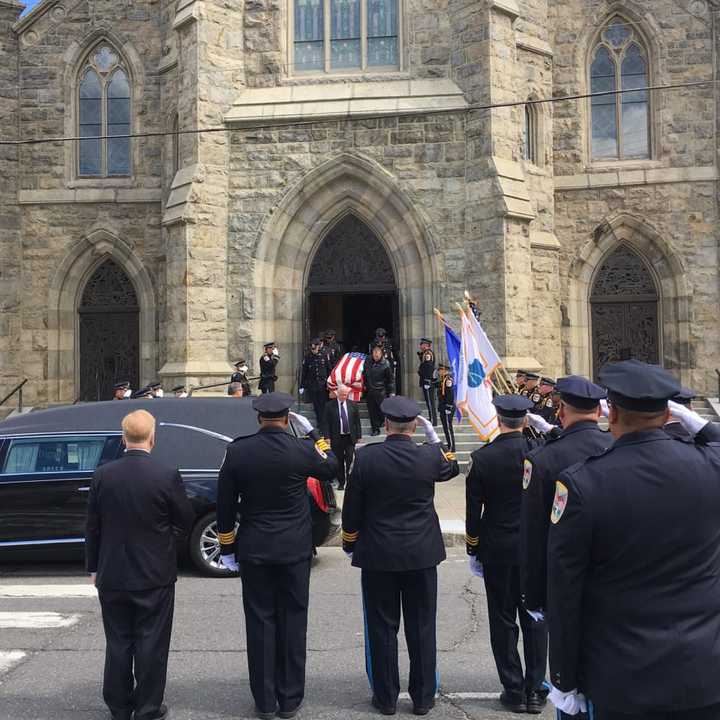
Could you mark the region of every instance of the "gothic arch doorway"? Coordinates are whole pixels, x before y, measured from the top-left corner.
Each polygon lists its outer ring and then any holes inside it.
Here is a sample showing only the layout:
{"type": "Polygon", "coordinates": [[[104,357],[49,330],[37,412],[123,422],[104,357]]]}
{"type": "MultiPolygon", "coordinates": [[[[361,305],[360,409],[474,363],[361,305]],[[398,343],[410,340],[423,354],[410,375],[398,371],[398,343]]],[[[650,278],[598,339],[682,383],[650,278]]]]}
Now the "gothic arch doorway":
{"type": "Polygon", "coordinates": [[[593,283],[590,300],[591,313],[593,372],[596,378],[599,371],[606,363],[630,358],[658,365],[660,360],[659,297],[657,285],[650,270],[642,258],[629,245],[622,243],[606,258],[597,273],[593,283]]]}
{"type": "Polygon", "coordinates": [[[394,271],[388,254],[381,242],[369,226],[350,212],[335,224],[319,245],[310,264],[306,285],[305,341],[327,329],[335,329],[346,350],[366,351],[377,327],[384,327],[396,343],[399,329],[398,292],[394,271]]]}
{"type": "Polygon", "coordinates": [[[110,399],[112,395],[112,384],[121,381],[129,381],[135,390],[139,383],[140,318],[138,298],[134,286],[127,275],[113,259],[106,259],[93,272],[85,285],[78,309],[79,323],[79,374],[80,399],[90,401],[110,399]]]}

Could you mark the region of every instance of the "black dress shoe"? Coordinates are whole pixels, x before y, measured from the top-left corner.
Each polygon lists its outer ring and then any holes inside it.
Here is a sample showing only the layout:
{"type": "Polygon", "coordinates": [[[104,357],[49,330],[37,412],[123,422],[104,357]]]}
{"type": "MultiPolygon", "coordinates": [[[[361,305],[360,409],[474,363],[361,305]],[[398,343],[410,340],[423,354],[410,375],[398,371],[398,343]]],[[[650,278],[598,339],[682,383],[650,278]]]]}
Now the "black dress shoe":
{"type": "Polygon", "coordinates": [[[541,714],[547,702],[545,695],[539,691],[531,691],[527,693],[526,710],[528,714],[541,714]]]}
{"type": "Polygon", "coordinates": [[[151,715],[142,715],[142,716],[135,714],[135,720],[166,720],[170,717],[169,712],[168,705],[162,704],[156,713],[151,715]]]}
{"type": "Polygon", "coordinates": [[[524,694],[518,691],[512,691],[504,690],[500,696],[500,703],[508,710],[514,713],[522,713],[526,712],[526,699],[524,694]]]}
{"type": "Polygon", "coordinates": [[[430,710],[434,708],[435,704],[435,700],[432,700],[429,705],[424,706],[420,705],[413,705],[413,714],[419,716],[424,716],[428,714],[430,710]]]}
{"type": "Polygon", "coordinates": [[[286,710],[281,710],[277,713],[279,717],[285,719],[283,720],[288,720],[295,717],[302,707],[304,701],[301,701],[294,709],[286,710]]]}
{"type": "Polygon", "coordinates": [[[277,711],[268,712],[264,712],[260,710],[257,706],[255,709],[256,717],[260,720],[274,720],[277,711]]]}
{"type": "Polygon", "coordinates": [[[380,434],[380,430],[378,429],[374,430],[371,433],[372,436],[379,436],[380,434]]]}
{"type": "Polygon", "coordinates": [[[375,696],[373,696],[372,701],[372,705],[384,715],[396,715],[396,706],[382,706],[379,702],[375,696]]]}

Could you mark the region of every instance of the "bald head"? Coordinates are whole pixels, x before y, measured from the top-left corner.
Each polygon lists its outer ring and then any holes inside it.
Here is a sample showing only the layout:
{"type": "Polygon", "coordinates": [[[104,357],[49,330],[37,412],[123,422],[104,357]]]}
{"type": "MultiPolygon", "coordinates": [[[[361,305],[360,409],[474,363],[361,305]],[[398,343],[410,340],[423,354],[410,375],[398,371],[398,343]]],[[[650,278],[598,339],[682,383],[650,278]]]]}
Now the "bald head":
{"type": "Polygon", "coordinates": [[[344,385],[339,385],[337,389],[337,398],[342,402],[346,401],[349,398],[350,388],[344,385]]]}
{"type": "Polygon", "coordinates": [[[122,423],[123,438],[127,449],[139,449],[150,450],[154,447],[155,431],[155,419],[150,413],[145,410],[137,410],[125,416],[122,423]]]}

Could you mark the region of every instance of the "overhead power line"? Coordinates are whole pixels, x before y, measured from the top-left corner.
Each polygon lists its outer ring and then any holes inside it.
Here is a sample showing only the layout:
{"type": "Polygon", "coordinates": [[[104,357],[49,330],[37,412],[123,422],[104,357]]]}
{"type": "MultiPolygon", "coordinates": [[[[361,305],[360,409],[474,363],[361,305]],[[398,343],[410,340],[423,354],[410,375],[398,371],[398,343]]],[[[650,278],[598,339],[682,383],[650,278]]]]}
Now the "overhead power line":
{"type": "MultiPolygon", "coordinates": [[[[617,96],[629,93],[642,93],[658,91],[674,91],[715,85],[720,81],[713,79],[706,80],[658,85],[647,85],[643,87],[604,91],[536,99],[487,104],[469,104],[465,111],[485,111],[531,105],[551,104],[589,99],[613,95],[617,96]]],[[[111,135],[77,136],[63,136],[14,140],[0,139],[0,146],[18,146],[112,139],[133,139],[218,133],[224,133],[235,129],[232,124],[213,127],[111,135]]],[[[303,120],[281,120],[274,122],[242,123],[240,130],[270,130],[282,128],[294,128],[300,126],[313,125],[324,120],[328,122],[349,121],[356,119],[377,119],[389,117],[387,113],[371,113],[354,116],[349,113],[328,118],[327,113],[303,113],[303,120]]],[[[453,109],[426,110],[427,115],[456,114],[463,110],[453,109]]],[[[397,116],[408,113],[397,112],[397,116]]]]}

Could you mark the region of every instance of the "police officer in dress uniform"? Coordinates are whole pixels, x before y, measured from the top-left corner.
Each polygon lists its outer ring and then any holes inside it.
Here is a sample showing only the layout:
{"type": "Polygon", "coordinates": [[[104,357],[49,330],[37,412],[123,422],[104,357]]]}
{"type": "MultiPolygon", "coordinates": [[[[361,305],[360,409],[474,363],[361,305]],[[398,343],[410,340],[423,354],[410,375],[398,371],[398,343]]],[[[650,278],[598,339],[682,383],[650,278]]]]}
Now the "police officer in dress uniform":
{"type": "Polygon", "coordinates": [[[171,391],[175,398],[183,399],[189,396],[187,389],[185,385],[178,385],[173,387],[171,391]]]}
{"type": "Polygon", "coordinates": [[[376,436],[380,434],[380,429],[384,422],[384,418],[381,408],[382,402],[388,397],[395,394],[395,374],[389,361],[384,355],[383,349],[379,344],[372,347],[371,354],[366,360],[363,369],[367,404],[371,425],[371,435],[376,436]]]}
{"type": "Polygon", "coordinates": [[[241,358],[234,364],[235,370],[231,377],[230,383],[240,383],[243,388],[243,396],[250,396],[252,392],[249,380],[247,374],[249,372],[249,368],[244,358],[241,358]]]}
{"type": "Polygon", "coordinates": [[[328,435],[324,420],[325,414],[325,407],[328,401],[327,380],[334,365],[330,361],[331,354],[322,353],[322,342],[320,338],[314,338],[311,342],[309,351],[304,358],[302,366],[299,391],[302,396],[306,393],[313,406],[319,429],[322,435],[328,435]]]}
{"type": "Polygon", "coordinates": [[[399,359],[393,345],[392,339],[387,335],[387,331],[383,328],[377,328],[375,332],[375,336],[369,346],[369,352],[372,353],[373,346],[378,346],[382,348],[384,357],[388,360],[393,372],[396,391],[399,387],[398,378],[397,376],[399,359]]]}
{"type": "Polygon", "coordinates": [[[126,381],[113,385],[113,400],[122,400],[127,399],[132,396],[132,392],[130,390],[130,383],[126,381]]]}
{"type": "Polygon", "coordinates": [[[260,374],[259,389],[263,394],[274,392],[277,379],[276,367],[280,358],[278,350],[274,342],[269,342],[264,344],[264,353],[260,359],[260,374]]]}
{"type": "Polygon", "coordinates": [[[278,713],[281,718],[293,718],[304,701],[306,640],[310,566],[313,549],[310,512],[306,484],[308,476],[329,481],[337,474],[337,462],[326,441],[321,439],[304,418],[295,414],[292,419],[310,432],[311,440],[295,437],[288,432],[289,412],[294,397],[283,393],[269,393],[254,397],[252,406],[259,414],[260,431],[253,435],[237,439],[229,445],[219,474],[217,512],[222,565],[232,571],[241,571],[246,625],[250,684],[259,717],[268,720],[278,713]]]}
{"type": "Polygon", "coordinates": [[[484,578],[487,598],[491,645],[503,691],[500,700],[504,707],[514,712],[541,713],[545,704],[544,681],[547,653],[547,629],[544,621],[535,622],[523,607],[520,584],[520,523],[524,456],[538,443],[522,434],[527,424],[526,413],[533,405],[528,398],[515,395],[502,395],[494,397],[501,433],[490,443],[472,453],[472,464],[466,480],[466,543],[472,573],[484,578]],[[524,672],[517,646],[519,633],[517,623],[519,617],[525,660],[524,672]]]}
{"type": "Polygon", "coordinates": [[[455,383],[449,366],[442,364],[438,366],[439,379],[438,380],[438,410],[446,439],[447,445],[453,453],[456,449],[454,430],[454,418],[456,410],[455,399],[455,383]]]}
{"type": "MultiPolygon", "coordinates": [[[[686,440],[692,440],[692,437],[677,418],[672,413],[669,420],[664,427],[665,431],[673,437],[686,440]]],[[[696,395],[693,391],[687,388],[682,388],[680,392],[672,398],[673,401],[691,410],[692,410],[692,401],[695,399],[696,395]]]]}
{"type": "Polygon", "coordinates": [[[560,393],[560,404],[559,419],[563,425],[563,431],[555,437],[549,437],[544,445],[531,451],[524,462],[520,544],[521,585],[526,608],[532,611],[541,611],[547,607],[546,587],[547,567],[547,542],[555,484],[560,472],[574,464],[603,451],[612,444],[612,436],[599,428],[600,400],[606,397],[606,391],[581,376],[570,376],[557,381],[556,388],[560,393]]]}
{"type": "Polygon", "coordinates": [[[532,372],[527,372],[525,376],[525,384],[520,394],[521,395],[530,399],[534,406],[540,402],[541,397],[538,388],[540,378],[539,374],[532,372]]]}
{"type": "Polygon", "coordinates": [[[432,349],[432,341],[427,338],[422,338],[420,342],[420,348],[417,353],[419,360],[418,374],[419,376],[419,385],[422,390],[428,411],[428,416],[433,426],[437,426],[436,398],[435,400],[437,379],[434,353],[432,349]]]}
{"type": "Polygon", "coordinates": [[[336,332],[333,328],[326,331],[324,338],[324,348],[330,368],[330,372],[334,368],[342,356],[343,354],[343,350],[342,345],[337,341],[336,332]]]}
{"type": "Polygon", "coordinates": [[[553,398],[553,394],[556,384],[554,380],[547,377],[542,377],[539,382],[538,391],[540,398],[533,409],[533,413],[538,414],[551,424],[555,424],[557,419],[557,412],[553,398]]]}
{"type": "Polygon", "coordinates": [[[526,370],[518,369],[515,376],[516,394],[521,394],[525,386],[526,382],[526,370]]]}
{"type": "Polygon", "coordinates": [[[343,515],[343,548],[351,556],[353,566],[363,569],[361,579],[366,622],[366,659],[374,706],[387,716],[395,713],[399,690],[397,634],[399,630],[401,606],[410,661],[409,691],[416,715],[426,715],[433,705],[437,687],[436,656],[437,565],[446,557],[438,518],[433,503],[436,482],[448,480],[459,474],[454,454],[443,449],[433,427],[422,417],[417,402],[401,396],[387,398],[382,404],[387,434],[386,442],[369,445],[358,451],[344,500],[343,515]],[[428,443],[419,446],[411,438],[418,423],[422,424],[428,443]]]}
{"type": "Polygon", "coordinates": [[[600,720],[708,720],[720,717],[720,581],[720,430],[689,409],[667,402],[681,390],[675,378],[662,368],[631,360],[604,366],[598,377],[608,391],[610,430],[616,441],[607,451],[561,473],[556,484],[548,546],[548,610],[552,691],[549,698],[562,710],[573,713],[587,704],[589,713],[600,720]],[[662,430],[669,416],[669,406],[693,437],[693,442],[678,441],[662,430]]]}

